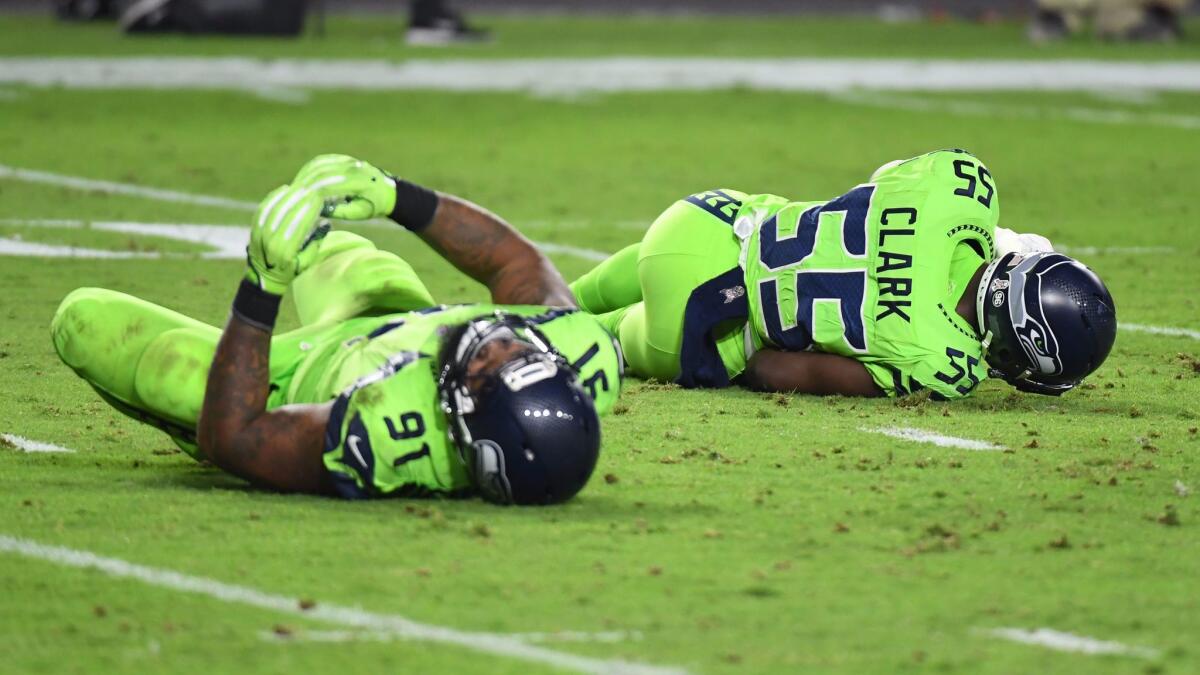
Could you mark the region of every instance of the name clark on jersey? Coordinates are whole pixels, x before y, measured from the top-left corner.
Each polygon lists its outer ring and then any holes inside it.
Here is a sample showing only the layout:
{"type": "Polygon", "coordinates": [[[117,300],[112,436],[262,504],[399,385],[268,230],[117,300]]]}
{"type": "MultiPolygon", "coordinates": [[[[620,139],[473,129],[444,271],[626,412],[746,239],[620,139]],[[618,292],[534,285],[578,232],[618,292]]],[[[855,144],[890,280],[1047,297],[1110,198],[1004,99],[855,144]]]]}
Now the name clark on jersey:
{"type": "Polygon", "coordinates": [[[911,301],[906,299],[912,294],[912,285],[911,270],[913,266],[913,255],[896,251],[896,247],[909,247],[915,234],[914,226],[917,220],[917,209],[906,208],[889,208],[881,211],[876,274],[878,289],[877,307],[883,309],[876,317],[876,322],[893,315],[911,323],[911,319],[905,308],[911,307],[911,301]],[[892,247],[891,251],[887,250],[888,245],[892,247]]]}

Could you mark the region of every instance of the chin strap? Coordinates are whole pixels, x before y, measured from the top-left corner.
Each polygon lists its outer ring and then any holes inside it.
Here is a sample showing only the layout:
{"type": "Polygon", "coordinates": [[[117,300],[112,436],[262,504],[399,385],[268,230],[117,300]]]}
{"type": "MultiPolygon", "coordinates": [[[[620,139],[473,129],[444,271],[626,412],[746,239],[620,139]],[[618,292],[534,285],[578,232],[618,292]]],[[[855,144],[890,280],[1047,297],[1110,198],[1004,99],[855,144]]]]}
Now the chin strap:
{"type": "Polygon", "coordinates": [[[1078,382],[1053,384],[1039,382],[1029,379],[1030,371],[1026,369],[1012,377],[1006,376],[1003,372],[996,369],[989,369],[989,377],[1001,379],[1022,392],[1053,396],[1060,396],[1078,385],[1078,382]]]}

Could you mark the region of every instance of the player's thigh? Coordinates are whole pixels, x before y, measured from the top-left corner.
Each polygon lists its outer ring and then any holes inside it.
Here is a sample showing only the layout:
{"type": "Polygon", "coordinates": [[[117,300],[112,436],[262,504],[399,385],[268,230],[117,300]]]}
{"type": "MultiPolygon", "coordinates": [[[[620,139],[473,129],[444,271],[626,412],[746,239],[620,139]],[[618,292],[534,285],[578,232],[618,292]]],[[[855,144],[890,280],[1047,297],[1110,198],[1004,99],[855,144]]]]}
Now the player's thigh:
{"type": "Polygon", "coordinates": [[[647,337],[657,349],[678,351],[682,335],[684,315],[692,291],[698,286],[737,267],[741,244],[727,223],[689,203],[680,201],[664,212],[654,223],[643,240],[638,267],[647,323],[647,337]]]}
{"type": "Polygon", "coordinates": [[[656,341],[650,338],[650,327],[645,304],[639,302],[623,310],[620,323],[616,332],[626,362],[630,373],[639,377],[668,381],[673,381],[679,374],[680,365],[678,349],[663,349],[656,346],[656,341]]]}
{"type": "Polygon", "coordinates": [[[331,232],[322,243],[319,259],[292,282],[292,294],[302,326],[339,321],[355,317],[424,309],[437,303],[409,264],[394,253],[379,250],[370,240],[349,232],[331,232]]]}

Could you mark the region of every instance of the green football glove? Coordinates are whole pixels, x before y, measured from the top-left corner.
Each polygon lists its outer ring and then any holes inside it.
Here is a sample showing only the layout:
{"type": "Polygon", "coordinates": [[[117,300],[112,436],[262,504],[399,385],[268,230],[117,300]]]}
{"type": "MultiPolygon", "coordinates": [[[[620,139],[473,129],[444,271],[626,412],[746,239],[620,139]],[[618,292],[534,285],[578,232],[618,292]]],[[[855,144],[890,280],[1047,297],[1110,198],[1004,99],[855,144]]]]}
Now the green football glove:
{"type": "Polygon", "coordinates": [[[247,248],[248,279],[264,291],[277,295],[283,295],[292,280],[312,263],[319,251],[320,240],[329,232],[329,225],[319,225],[322,208],[322,198],[317,192],[302,186],[284,185],[271,192],[260,205],[251,226],[250,242],[247,248]]]}
{"type": "Polygon", "coordinates": [[[302,167],[293,181],[293,185],[304,185],[320,194],[325,203],[323,215],[340,219],[357,220],[386,217],[392,213],[396,199],[395,182],[392,176],[368,163],[346,155],[329,154],[316,157],[302,167]]]}

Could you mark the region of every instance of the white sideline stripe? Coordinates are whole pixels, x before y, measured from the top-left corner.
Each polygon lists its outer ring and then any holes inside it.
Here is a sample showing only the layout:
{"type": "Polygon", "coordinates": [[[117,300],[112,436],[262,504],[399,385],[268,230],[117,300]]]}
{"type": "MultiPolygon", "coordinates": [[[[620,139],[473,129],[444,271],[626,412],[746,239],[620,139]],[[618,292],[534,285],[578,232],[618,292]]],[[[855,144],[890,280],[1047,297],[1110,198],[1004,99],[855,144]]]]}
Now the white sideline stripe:
{"type": "Polygon", "coordinates": [[[983,630],[984,634],[1020,643],[1040,646],[1059,651],[1081,653],[1091,655],[1126,655],[1150,659],[1157,658],[1161,653],[1157,650],[1145,647],[1127,645],[1113,641],[1107,641],[1046,628],[1028,629],[1003,627],[983,630]]]}
{"type": "MultiPolygon", "coordinates": [[[[0,180],[7,179],[55,185],[76,189],[131,196],[166,202],[184,203],[234,209],[242,211],[255,211],[259,205],[254,202],[147,187],[138,185],[97,180],[42,171],[32,170],[0,164],[0,180]]],[[[90,256],[70,255],[65,249],[80,250],[73,247],[60,246],[53,250],[45,248],[37,249],[19,245],[10,239],[0,239],[0,255],[6,247],[15,252],[11,255],[22,255],[60,257],[93,257],[118,258],[157,257],[153,254],[138,255],[133,252],[105,252],[90,256]]],[[[571,255],[592,261],[601,261],[608,258],[610,254],[596,250],[566,245],[533,241],[535,245],[547,252],[571,255]]],[[[242,239],[237,257],[244,257],[244,248],[246,239],[242,239]]],[[[126,223],[121,226],[140,226],[153,224],[126,223]]],[[[160,236],[173,236],[165,232],[152,232],[160,236]]],[[[195,225],[190,227],[208,228],[216,226],[195,225]]],[[[218,252],[205,257],[223,257],[218,252]]],[[[36,221],[4,221],[11,223],[21,222],[30,223],[36,221]]],[[[191,242],[196,239],[177,237],[191,242]]],[[[117,230],[134,232],[134,229],[117,230]]],[[[79,221],[59,221],[64,222],[83,222],[79,221]]]]}
{"type": "MultiPolygon", "coordinates": [[[[259,637],[262,641],[279,643],[300,642],[330,642],[334,643],[355,642],[390,642],[400,639],[395,633],[378,631],[332,630],[306,630],[283,634],[273,631],[259,631],[259,637]]],[[[527,643],[561,642],[592,643],[615,643],[627,641],[640,641],[643,636],[639,631],[604,631],[598,632],[557,631],[553,632],[520,633],[504,634],[505,637],[527,643]]]]}
{"type": "Polygon", "coordinates": [[[74,453],[74,450],[53,444],[32,440],[21,436],[5,433],[0,435],[1,439],[23,451],[29,453],[74,453]]]}
{"type": "Polygon", "coordinates": [[[1022,106],[939,99],[925,99],[885,93],[857,91],[833,92],[829,98],[840,103],[887,109],[901,109],[906,111],[947,113],[966,116],[1023,119],[1043,119],[1048,118],[1111,125],[1158,126],[1190,130],[1200,130],[1200,116],[1192,115],[1078,107],[1022,106]]]}
{"type": "Polygon", "coordinates": [[[184,574],[170,570],[145,566],[80,550],[48,545],[25,539],[0,534],[0,552],[12,553],[69,567],[95,570],[115,577],[132,579],[157,587],[209,597],[224,602],[243,605],[312,620],[388,633],[400,638],[453,645],[476,651],[538,663],[576,672],[612,675],[664,675],[686,673],[682,669],[649,665],[615,659],[600,659],[581,656],[527,644],[511,637],[491,633],[462,631],[446,627],[416,622],[401,616],[375,613],[357,608],[319,603],[307,610],[300,608],[300,599],[268,593],[252,588],[184,574]]]}
{"type": "Polygon", "coordinates": [[[1131,323],[1122,323],[1118,322],[1118,329],[1134,332],[1139,332],[1176,337],[1186,337],[1195,340],[1200,340],[1200,331],[1188,329],[1169,327],[1163,327],[1131,323]]]}
{"type": "Polygon", "coordinates": [[[981,451],[1004,450],[1005,447],[988,442],[943,435],[938,433],[909,427],[884,427],[878,428],[860,427],[860,431],[880,434],[903,440],[925,443],[931,443],[940,447],[954,447],[964,449],[981,451]]]}
{"type": "Polygon", "coordinates": [[[1141,91],[1200,91],[1200,63],[1184,61],[1144,62],[1081,60],[1019,60],[627,57],[482,60],[465,59],[388,61],[384,60],[262,59],[245,57],[0,57],[0,82],[38,87],[88,88],[219,89],[261,92],[265,89],[433,90],[471,92],[526,92],[540,95],[585,92],[706,91],[738,87],[759,90],[828,92],[852,89],[962,91],[1001,90],[1082,91],[1134,89],[1141,91]]]}

